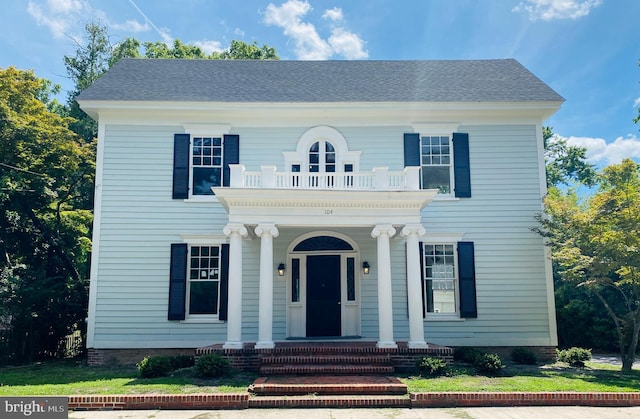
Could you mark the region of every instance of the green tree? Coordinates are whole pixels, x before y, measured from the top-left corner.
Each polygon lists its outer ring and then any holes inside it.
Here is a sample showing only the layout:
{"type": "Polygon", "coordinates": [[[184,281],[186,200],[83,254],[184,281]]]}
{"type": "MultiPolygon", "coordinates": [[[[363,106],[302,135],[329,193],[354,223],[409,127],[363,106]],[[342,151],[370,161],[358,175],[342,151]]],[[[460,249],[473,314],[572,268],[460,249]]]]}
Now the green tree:
{"type": "Polygon", "coordinates": [[[634,362],[640,328],[640,166],[627,158],[622,163],[605,168],[597,180],[599,191],[582,203],[574,192],[563,193],[553,187],[545,200],[546,217],[540,217],[541,226],[537,231],[548,239],[552,254],[563,279],[586,289],[599,300],[615,326],[623,371],[629,371],[634,362]]]}
{"type": "Polygon", "coordinates": [[[68,93],[67,108],[67,114],[75,119],[70,125],[72,130],[78,134],[87,142],[91,142],[97,135],[97,123],[81,110],[75,99],[81,92],[92,84],[108,69],[112,50],[108,37],[107,28],[99,22],[90,22],[85,25],[86,36],[83,43],[78,42],[74,56],[64,56],[63,60],[67,69],[67,73],[74,84],[74,88],[68,93]]]}
{"type": "Polygon", "coordinates": [[[253,42],[251,45],[237,40],[232,40],[229,48],[219,53],[215,52],[209,58],[216,59],[235,59],[258,60],[278,60],[279,58],[274,47],[270,47],[264,44],[260,48],[257,42],[253,42]]]}
{"type": "Polygon", "coordinates": [[[237,40],[232,40],[228,49],[208,55],[199,47],[194,45],[185,44],[177,38],[171,46],[159,41],[153,42],[146,42],[142,44],[134,38],[127,38],[114,47],[109,62],[109,66],[113,65],[122,58],[140,58],[185,59],[235,59],[258,60],[275,60],[279,59],[275,49],[266,45],[258,46],[257,42],[250,44],[237,40]],[[143,50],[142,54],[140,51],[141,45],[143,50]]]}
{"type": "Polygon", "coordinates": [[[77,205],[85,202],[83,185],[92,183],[95,157],[93,144],[85,142],[69,129],[72,119],[51,111],[43,101],[51,96],[50,85],[29,71],[22,71],[12,67],[0,70],[0,226],[0,308],[0,318],[14,331],[14,337],[23,343],[13,358],[19,360],[50,356],[58,353],[60,339],[76,328],[83,326],[86,313],[86,294],[83,268],[87,261],[90,244],[88,238],[92,217],[91,212],[77,205]]]}
{"type": "Polygon", "coordinates": [[[113,49],[110,57],[109,58],[109,67],[111,67],[120,60],[124,58],[140,58],[141,56],[139,51],[141,44],[137,39],[133,38],[127,38],[116,45],[113,49]]]}
{"type": "Polygon", "coordinates": [[[554,134],[551,127],[543,127],[543,131],[547,184],[549,186],[558,186],[562,184],[567,185],[572,182],[577,182],[589,186],[593,186],[596,178],[596,172],[593,165],[586,162],[586,148],[574,146],[570,146],[565,139],[554,134]]]}

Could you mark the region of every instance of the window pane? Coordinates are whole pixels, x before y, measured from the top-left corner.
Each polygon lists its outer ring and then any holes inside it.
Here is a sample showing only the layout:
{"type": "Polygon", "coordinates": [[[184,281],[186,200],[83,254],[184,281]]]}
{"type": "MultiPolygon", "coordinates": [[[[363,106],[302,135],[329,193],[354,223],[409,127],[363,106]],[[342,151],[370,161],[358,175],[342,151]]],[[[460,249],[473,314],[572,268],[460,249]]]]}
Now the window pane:
{"type": "Polygon", "coordinates": [[[422,166],[422,189],[438,189],[440,193],[446,194],[450,193],[450,170],[448,166],[442,166],[438,167],[434,166],[422,166]]]}
{"type": "Polygon", "coordinates": [[[319,143],[317,142],[313,144],[310,149],[310,152],[314,153],[318,153],[319,151],[319,143]]]}
{"type": "Polygon", "coordinates": [[[347,301],[356,301],[355,292],[355,258],[347,258],[347,301]]]}
{"type": "Polygon", "coordinates": [[[347,172],[353,172],[353,164],[345,164],[344,167],[344,171],[347,172]]]}
{"type": "Polygon", "coordinates": [[[335,163],[335,153],[327,153],[326,156],[326,163],[335,163]]]}
{"type": "Polygon", "coordinates": [[[209,168],[201,167],[193,167],[193,195],[214,195],[210,187],[216,187],[221,185],[221,168],[217,168],[213,167],[209,168]]]}
{"type": "Polygon", "coordinates": [[[218,281],[191,281],[190,286],[189,313],[192,314],[217,314],[218,298],[218,281]]]}
{"type": "Polygon", "coordinates": [[[331,143],[327,142],[326,143],[325,148],[326,152],[333,152],[335,151],[334,147],[331,143]]]}
{"type": "Polygon", "coordinates": [[[292,267],[291,298],[291,302],[300,302],[300,260],[296,258],[297,259],[292,259],[292,267]]]}

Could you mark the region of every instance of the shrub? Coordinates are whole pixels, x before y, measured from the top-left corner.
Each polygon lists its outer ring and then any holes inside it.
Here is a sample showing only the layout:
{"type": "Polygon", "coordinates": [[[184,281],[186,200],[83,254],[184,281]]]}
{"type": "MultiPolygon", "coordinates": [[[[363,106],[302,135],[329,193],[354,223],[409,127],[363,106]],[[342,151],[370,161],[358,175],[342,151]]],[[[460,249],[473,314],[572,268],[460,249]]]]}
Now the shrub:
{"type": "Polygon", "coordinates": [[[447,363],[441,358],[427,357],[424,357],[416,359],[416,365],[420,374],[424,376],[434,377],[441,376],[446,374],[448,369],[447,363]]]}
{"type": "Polygon", "coordinates": [[[455,349],[454,354],[454,360],[464,362],[471,364],[475,362],[476,357],[483,354],[480,351],[472,347],[460,347],[455,349]]]}
{"type": "Polygon", "coordinates": [[[188,355],[177,355],[179,356],[174,356],[170,358],[172,370],[176,370],[191,367],[195,365],[195,360],[194,356],[188,355]]]}
{"type": "Polygon", "coordinates": [[[218,354],[203,354],[197,360],[195,366],[199,376],[204,377],[218,377],[227,374],[230,370],[230,364],[228,360],[218,354]]]}
{"type": "Polygon", "coordinates": [[[584,367],[584,362],[590,360],[592,356],[590,349],[586,349],[577,347],[572,347],[565,350],[557,350],[558,360],[568,363],[572,366],[579,367],[584,367]]]}
{"type": "Polygon", "coordinates": [[[519,364],[530,365],[535,365],[537,362],[537,358],[534,352],[525,348],[521,348],[517,347],[519,348],[514,348],[511,352],[510,356],[512,361],[519,364]]]}
{"type": "Polygon", "coordinates": [[[473,363],[474,366],[478,372],[486,375],[493,376],[499,373],[503,366],[502,361],[499,355],[495,353],[481,353],[477,355],[473,363]]]}
{"type": "Polygon", "coordinates": [[[172,370],[171,358],[166,356],[152,356],[146,357],[137,365],[138,372],[141,378],[153,378],[165,376],[169,374],[172,370]]]}

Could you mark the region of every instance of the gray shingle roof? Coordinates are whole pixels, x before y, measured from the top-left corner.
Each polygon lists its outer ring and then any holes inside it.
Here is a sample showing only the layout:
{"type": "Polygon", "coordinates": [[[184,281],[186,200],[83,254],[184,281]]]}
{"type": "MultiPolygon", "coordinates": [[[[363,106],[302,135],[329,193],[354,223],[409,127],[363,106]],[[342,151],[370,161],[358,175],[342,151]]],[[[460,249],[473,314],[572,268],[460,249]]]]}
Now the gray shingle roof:
{"type": "Polygon", "coordinates": [[[500,102],[561,101],[564,99],[514,59],[488,60],[390,61],[262,61],[226,60],[133,59],[123,59],[79,96],[78,100],[135,101],[200,101],[223,102],[482,102],[500,102]]]}

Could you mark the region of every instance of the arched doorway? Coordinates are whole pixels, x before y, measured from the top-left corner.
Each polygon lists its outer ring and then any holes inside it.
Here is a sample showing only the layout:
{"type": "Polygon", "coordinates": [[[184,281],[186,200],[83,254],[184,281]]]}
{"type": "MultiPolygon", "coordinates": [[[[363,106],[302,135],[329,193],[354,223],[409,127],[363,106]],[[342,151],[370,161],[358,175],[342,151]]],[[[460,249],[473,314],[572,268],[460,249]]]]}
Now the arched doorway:
{"type": "Polygon", "coordinates": [[[313,338],[330,338],[360,335],[359,275],[356,268],[358,253],[355,243],[345,235],[332,232],[321,232],[302,236],[293,242],[289,250],[289,258],[290,274],[288,278],[287,337],[298,338],[306,337],[313,338]]]}

